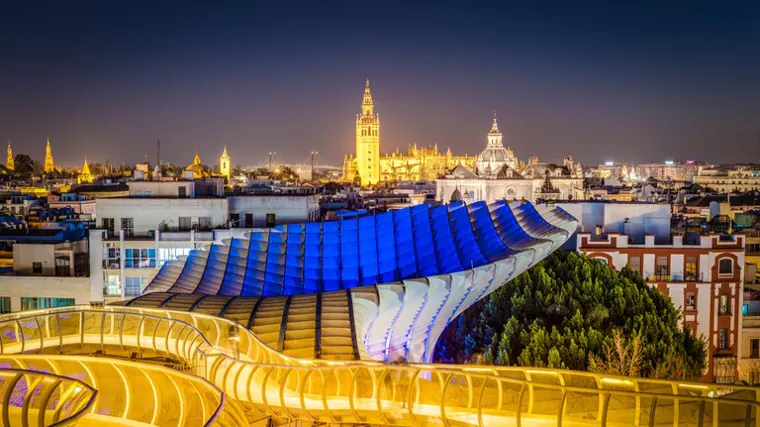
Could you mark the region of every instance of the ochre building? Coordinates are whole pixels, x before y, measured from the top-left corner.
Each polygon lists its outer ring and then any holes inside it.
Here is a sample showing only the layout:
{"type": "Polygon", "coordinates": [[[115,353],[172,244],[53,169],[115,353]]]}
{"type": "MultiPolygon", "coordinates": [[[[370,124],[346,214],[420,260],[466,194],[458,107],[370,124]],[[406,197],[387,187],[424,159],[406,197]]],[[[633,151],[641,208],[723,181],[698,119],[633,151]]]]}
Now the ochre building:
{"type": "Polygon", "coordinates": [[[389,154],[380,154],[380,126],[379,115],[374,112],[374,105],[368,79],[363,96],[361,112],[356,118],[356,155],[346,155],[344,159],[342,177],[344,181],[358,181],[363,185],[372,185],[381,182],[399,181],[434,180],[448,169],[452,169],[458,165],[474,167],[476,156],[454,156],[449,148],[444,152],[439,151],[437,144],[426,147],[419,147],[415,144],[409,145],[406,155],[397,150],[389,154]]]}

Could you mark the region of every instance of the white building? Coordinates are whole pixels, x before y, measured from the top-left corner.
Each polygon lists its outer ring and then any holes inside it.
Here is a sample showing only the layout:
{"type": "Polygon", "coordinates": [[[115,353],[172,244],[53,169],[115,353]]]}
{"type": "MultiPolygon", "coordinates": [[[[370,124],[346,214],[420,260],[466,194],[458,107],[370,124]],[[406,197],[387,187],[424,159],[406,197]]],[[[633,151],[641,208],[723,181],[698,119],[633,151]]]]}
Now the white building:
{"type": "Polygon", "coordinates": [[[436,180],[436,199],[442,202],[461,199],[466,202],[483,201],[489,203],[505,199],[509,200],[522,199],[534,202],[538,199],[584,199],[582,168],[571,156],[566,156],[562,165],[540,162],[537,157],[531,157],[527,163],[520,162],[515,156],[511,147],[504,147],[502,135],[495,116],[493,124],[487,136],[487,146],[476,158],[475,170],[471,170],[461,164],[442,177],[436,180]]]}
{"type": "MultiPolygon", "coordinates": [[[[188,254],[191,249],[199,248],[214,241],[213,229],[228,226],[228,199],[220,198],[143,197],[97,199],[98,229],[90,231],[90,253],[91,279],[107,296],[119,298],[138,295],[149,278],[153,276],[164,262],[188,254]]],[[[187,185],[194,183],[188,180],[187,185]]]]}
{"type": "MultiPolygon", "coordinates": [[[[623,233],[627,235],[631,243],[643,243],[645,235],[653,235],[657,243],[664,243],[670,240],[671,208],[669,204],[659,203],[597,201],[584,201],[580,202],[566,201],[557,201],[553,203],[573,216],[578,220],[578,232],[585,232],[598,234],[609,233],[623,233]]],[[[569,241],[575,243],[574,238],[569,241]]]]}
{"type": "Polygon", "coordinates": [[[269,194],[228,196],[231,227],[239,228],[260,228],[282,224],[318,221],[320,217],[319,195],[311,194],[284,194],[273,193],[269,194]]]}

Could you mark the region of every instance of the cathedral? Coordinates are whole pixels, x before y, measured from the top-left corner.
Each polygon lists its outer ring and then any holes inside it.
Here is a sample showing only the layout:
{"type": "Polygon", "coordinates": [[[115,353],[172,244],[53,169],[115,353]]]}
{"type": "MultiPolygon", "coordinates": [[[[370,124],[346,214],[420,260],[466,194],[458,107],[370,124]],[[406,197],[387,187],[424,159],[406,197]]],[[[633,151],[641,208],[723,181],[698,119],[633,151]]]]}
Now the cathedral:
{"type": "Polygon", "coordinates": [[[524,162],[518,160],[511,147],[503,147],[503,133],[499,130],[497,119],[494,114],[492,126],[487,135],[487,146],[477,157],[473,167],[459,164],[436,180],[436,198],[441,202],[458,201],[472,202],[483,201],[489,203],[499,200],[528,200],[532,202],[539,200],[580,199],[584,198],[582,166],[569,155],[565,157],[562,164],[540,162],[535,156],[524,162]]]}
{"type": "Polygon", "coordinates": [[[450,149],[440,153],[437,145],[426,147],[419,147],[415,144],[409,146],[406,155],[397,150],[389,154],[380,154],[380,126],[379,115],[374,112],[374,105],[370,88],[369,80],[367,80],[362,101],[361,112],[356,118],[356,156],[348,155],[344,158],[341,178],[345,181],[359,181],[362,186],[373,185],[382,182],[428,180],[435,180],[447,170],[452,169],[459,165],[470,167],[474,167],[476,157],[462,156],[453,156],[450,149]]]}

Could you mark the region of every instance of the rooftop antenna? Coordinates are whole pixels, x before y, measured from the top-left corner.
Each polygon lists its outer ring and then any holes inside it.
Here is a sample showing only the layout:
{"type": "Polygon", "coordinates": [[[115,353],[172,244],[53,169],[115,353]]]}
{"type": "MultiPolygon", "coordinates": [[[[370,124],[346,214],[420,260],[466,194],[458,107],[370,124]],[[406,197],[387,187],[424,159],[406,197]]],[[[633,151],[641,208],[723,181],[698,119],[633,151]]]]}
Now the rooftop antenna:
{"type": "Polygon", "coordinates": [[[160,139],[157,139],[157,158],[156,165],[160,166],[160,139]]]}

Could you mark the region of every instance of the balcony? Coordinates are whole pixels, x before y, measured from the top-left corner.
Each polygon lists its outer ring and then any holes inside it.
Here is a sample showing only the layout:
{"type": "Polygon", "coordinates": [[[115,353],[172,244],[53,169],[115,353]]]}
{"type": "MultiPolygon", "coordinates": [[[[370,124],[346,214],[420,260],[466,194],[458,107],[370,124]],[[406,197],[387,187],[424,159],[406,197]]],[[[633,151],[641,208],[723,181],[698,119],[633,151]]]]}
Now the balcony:
{"type": "Polygon", "coordinates": [[[660,275],[656,274],[654,275],[649,275],[645,278],[647,282],[668,282],[672,283],[691,282],[703,282],[701,275],[699,276],[693,274],[679,275],[660,275]]]}
{"type": "MultiPolygon", "coordinates": [[[[159,241],[191,241],[191,230],[185,230],[183,231],[164,231],[159,233],[159,241]]],[[[214,235],[213,231],[207,230],[202,231],[195,231],[194,240],[197,241],[207,241],[209,242],[214,240],[214,235]]]]}

